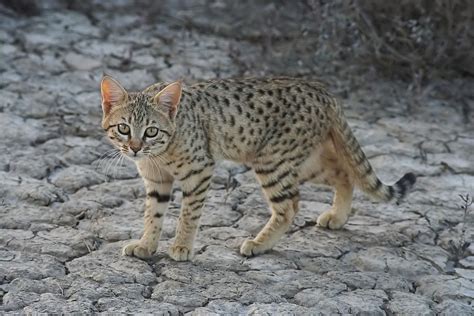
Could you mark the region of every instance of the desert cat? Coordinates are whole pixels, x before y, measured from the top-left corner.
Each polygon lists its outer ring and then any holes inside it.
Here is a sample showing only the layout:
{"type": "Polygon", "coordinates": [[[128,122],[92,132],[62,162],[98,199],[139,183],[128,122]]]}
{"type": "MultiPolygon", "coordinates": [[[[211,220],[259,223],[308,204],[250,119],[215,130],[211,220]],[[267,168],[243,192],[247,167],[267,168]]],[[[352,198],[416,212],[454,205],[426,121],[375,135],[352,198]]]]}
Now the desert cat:
{"type": "Polygon", "coordinates": [[[329,185],[336,189],[332,207],[317,218],[318,225],[332,229],[339,229],[346,223],[350,211],[354,185],[381,201],[400,200],[416,181],[414,173],[407,173],[392,186],[385,185],[377,177],[346,121],[340,104],[319,82],[285,78],[263,79],[232,79],[211,81],[186,87],[179,82],[152,85],[141,92],[128,92],[113,78],[105,75],[101,83],[103,118],[102,125],[111,141],[123,154],[135,162],[144,181],[147,194],[145,207],[144,232],[140,240],[130,243],[123,248],[123,254],[143,258],[150,257],[156,251],[163,220],[175,178],[181,187],[183,196],[182,205],[174,243],[169,252],[172,259],[180,261],[190,259],[203,205],[216,161],[226,159],[245,164],[253,169],[270,205],[272,213],[270,220],[253,240],[248,239],[242,245],[240,251],[243,256],[257,255],[272,248],[289,227],[298,210],[299,184],[305,181],[329,185]]]}

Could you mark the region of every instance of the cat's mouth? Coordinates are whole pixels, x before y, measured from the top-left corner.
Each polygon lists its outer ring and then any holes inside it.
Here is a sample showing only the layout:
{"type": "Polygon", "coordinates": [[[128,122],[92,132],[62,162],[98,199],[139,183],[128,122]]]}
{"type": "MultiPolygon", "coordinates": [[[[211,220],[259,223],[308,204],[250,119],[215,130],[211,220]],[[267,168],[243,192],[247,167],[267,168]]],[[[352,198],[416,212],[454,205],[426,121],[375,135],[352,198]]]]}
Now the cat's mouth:
{"type": "Polygon", "coordinates": [[[150,156],[142,151],[135,152],[128,150],[130,151],[126,151],[122,150],[121,152],[123,156],[133,161],[138,161],[145,158],[150,156]]]}
{"type": "Polygon", "coordinates": [[[126,158],[132,161],[137,162],[141,160],[148,159],[152,159],[155,157],[159,156],[165,152],[167,148],[159,148],[163,150],[156,150],[156,149],[152,151],[150,147],[149,146],[145,146],[141,148],[142,149],[136,151],[132,149],[128,146],[126,145],[122,145],[120,149],[121,154],[126,158]]]}

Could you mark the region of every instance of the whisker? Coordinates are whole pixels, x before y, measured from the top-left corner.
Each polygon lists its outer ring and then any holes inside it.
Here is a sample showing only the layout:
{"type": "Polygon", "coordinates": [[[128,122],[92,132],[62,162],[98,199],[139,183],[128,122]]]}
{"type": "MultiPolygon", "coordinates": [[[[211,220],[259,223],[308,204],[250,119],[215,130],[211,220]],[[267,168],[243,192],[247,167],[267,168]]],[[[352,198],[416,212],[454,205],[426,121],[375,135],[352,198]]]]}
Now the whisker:
{"type": "Polygon", "coordinates": [[[108,151],[100,156],[101,157],[96,160],[99,163],[106,159],[110,158],[112,156],[117,153],[117,149],[113,149],[113,150],[108,151]]]}
{"type": "Polygon", "coordinates": [[[99,160],[107,156],[116,152],[118,150],[115,148],[112,149],[107,151],[101,155],[97,158],[99,160]]]}
{"type": "Polygon", "coordinates": [[[113,166],[116,162],[119,158],[120,160],[121,155],[117,155],[111,160],[110,160],[108,164],[105,172],[106,176],[109,176],[114,177],[111,174],[112,169],[113,171],[113,166]]]}
{"type": "Polygon", "coordinates": [[[163,179],[163,177],[160,166],[159,166],[155,160],[151,159],[150,160],[152,164],[153,169],[155,170],[155,168],[156,168],[159,178],[160,183],[163,179]]]}
{"type": "Polygon", "coordinates": [[[115,163],[114,168],[115,172],[114,174],[114,178],[117,178],[117,174],[122,167],[124,159],[124,156],[122,155],[121,154],[117,162],[115,163]]]}
{"type": "Polygon", "coordinates": [[[104,173],[106,176],[107,174],[108,167],[112,161],[114,161],[115,158],[120,155],[120,152],[118,151],[114,151],[116,152],[111,153],[106,157],[102,158],[99,162],[97,168],[98,170],[102,169],[106,169],[104,171],[104,173]],[[103,168],[104,166],[105,164],[105,168],[103,168]]]}

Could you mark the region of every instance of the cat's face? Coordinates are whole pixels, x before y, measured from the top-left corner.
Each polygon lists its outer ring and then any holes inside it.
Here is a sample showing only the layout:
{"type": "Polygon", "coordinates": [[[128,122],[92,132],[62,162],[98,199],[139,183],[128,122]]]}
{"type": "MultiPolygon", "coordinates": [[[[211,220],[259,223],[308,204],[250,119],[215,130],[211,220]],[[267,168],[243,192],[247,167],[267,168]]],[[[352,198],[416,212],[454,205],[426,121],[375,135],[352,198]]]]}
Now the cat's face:
{"type": "Polygon", "coordinates": [[[125,156],[135,161],[153,156],[157,156],[164,153],[168,148],[171,138],[175,131],[175,126],[174,121],[181,94],[181,84],[176,82],[167,86],[155,95],[150,95],[139,92],[131,93],[126,92],[120,84],[109,76],[105,76],[102,81],[101,85],[103,116],[102,126],[106,132],[112,144],[125,156]]]}

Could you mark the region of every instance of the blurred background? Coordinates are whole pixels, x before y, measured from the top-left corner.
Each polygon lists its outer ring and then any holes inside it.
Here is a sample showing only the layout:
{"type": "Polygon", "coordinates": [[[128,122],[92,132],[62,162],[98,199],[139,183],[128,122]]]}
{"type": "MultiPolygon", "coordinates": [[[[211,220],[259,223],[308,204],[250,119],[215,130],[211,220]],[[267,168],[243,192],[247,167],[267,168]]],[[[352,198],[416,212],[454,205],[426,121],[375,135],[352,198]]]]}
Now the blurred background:
{"type": "MultiPolygon", "coordinates": [[[[300,1],[229,1],[217,0],[133,1],[121,0],[117,1],[1,0],[1,12],[5,17],[2,25],[8,25],[8,18],[20,19],[29,26],[18,40],[23,41],[25,50],[43,56],[49,53],[45,49],[59,48],[58,54],[76,53],[92,59],[103,68],[123,72],[141,67],[156,80],[181,78],[207,78],[274,74],[320,76],[337,73],[339,77],[357,76],[365,72],[374,72],[384,77],[405,82],[409,90],[418,93],[434,84],[442,85],[443,80],[471,79],[474,74],[474,2],[467,0],[404,0],[389,2],[373,0],[337,1],[312,0],[300,1]],[[81,18],[61,20],[54,12],[62,10],[76,11],[81,18]],[[89,41],[78,41],[75,32],[91,32],[89,41]],[[45,15],[56,21],[50,25],[34,22],[45,15]],[[43,41],[33,34],[52,34],[56,41],[43,41]]],[[[74,63],[71,56],[66,62],[74,63]]]]}

